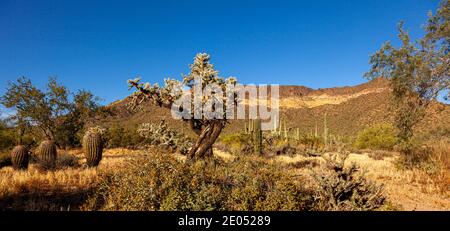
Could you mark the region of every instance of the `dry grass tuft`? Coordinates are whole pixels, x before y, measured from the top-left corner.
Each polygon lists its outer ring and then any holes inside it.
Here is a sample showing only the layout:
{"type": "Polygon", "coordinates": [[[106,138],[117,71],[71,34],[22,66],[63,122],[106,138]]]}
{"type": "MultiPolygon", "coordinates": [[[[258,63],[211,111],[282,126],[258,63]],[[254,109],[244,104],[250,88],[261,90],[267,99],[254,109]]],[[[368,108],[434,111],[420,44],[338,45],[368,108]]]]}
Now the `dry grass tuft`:
{"type": "Polygon", "coordinates": [[[106,150],[104,157],[98,168],[87,168],[83,167],[83,153],[79,150],[73,150],[67,151],[59,150],[57,162],[57,169],[53,171],[42,171],[37,164],[30,164],[29,169],[24,171],[19,171],[15,170],[11,167],[5,167],[0,170],[0,210],[55,210],[66,209],[76,210],[81,203],[83,203],[89,193],[96,187],[99,180],[98,171],[104,171],[111,172],[119,169],[124,163],[126,159],[131,159],[138,155],[142,155],[142,152],[118,149],[106,150]]]}
{"type": "Polygon", "coordinates": [[[83,169],[67,168],[62,170],[50,171],[40,171],[36,165],[31,165],[27,171],[17,171],[9,167],[0,170],[0,198],[24,193],[29,194],[37,193],[42,194],[55,193],[53,192],[64,193],[76,190],[88,190],[94,185],[98,178],[96,169],[83,169]]]}

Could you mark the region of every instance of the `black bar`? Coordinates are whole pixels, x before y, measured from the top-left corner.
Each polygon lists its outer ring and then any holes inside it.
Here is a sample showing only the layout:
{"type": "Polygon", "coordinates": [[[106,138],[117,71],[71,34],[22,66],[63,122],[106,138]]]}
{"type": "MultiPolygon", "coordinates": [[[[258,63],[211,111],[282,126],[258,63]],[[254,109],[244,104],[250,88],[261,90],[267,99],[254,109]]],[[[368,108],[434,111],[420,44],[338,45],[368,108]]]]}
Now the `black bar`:
{"type": "Polygon", "coordinates": [[[238,230],[292,230],[292,227],[296,227],[300,230],[306,230],[306,227],[317,228],[356,230],[364,230],[368,228],[383,229],[398,225],[403,229],[410,228],[423,228],[429,230],[435,226],[450,227],[450,212],[2,212],[0,216],[0,222],[3,227],[17,227],[34,229],[38,228],[59,230],[66,227],[72,229],[83,229],[91,227],[105,228],[111,228],[129,231],[134,230],[238,230]],[[270,223],[260,224],[256,223],[250,224],[253,219],[270,217],[270,223]],[[180,221],[186,221],[186,215],[189,221],[196,221],[196,225],[180,225],[180,221]],[[205,221],[203,217],[211,220],[209,227],[205,221]],[[234,217],[234,225],[230,224],[230,219],[234,217]],[[228,225],[223,224],[228,220],[228,225]]]}

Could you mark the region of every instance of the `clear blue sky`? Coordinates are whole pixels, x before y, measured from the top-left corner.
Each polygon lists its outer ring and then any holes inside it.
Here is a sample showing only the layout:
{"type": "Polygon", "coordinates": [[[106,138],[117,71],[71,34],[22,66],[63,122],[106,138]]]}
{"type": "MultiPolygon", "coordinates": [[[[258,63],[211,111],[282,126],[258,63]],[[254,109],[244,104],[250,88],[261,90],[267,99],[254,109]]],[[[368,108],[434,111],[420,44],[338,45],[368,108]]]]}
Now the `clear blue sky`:
{"type": "Polygon", "coordinates": [[[58,80],[73,90],[84,88],[104,99],[103,104],[128,96],[126,80],[139,75],[149,82],[159,81],[168,76],[178,78],[188,71],[188,66],[197,52],[211,53],[212,61],[223,76],[235,76],[243,83],[273,83],[297,85],[320,88],[359,84],[365,81],[362,76],[369,68],[368,62],[370,54],[375,52],[386,40],[396,40],[396,25],[402,19],[414,38],[422,34],[421,26],[425,23],[427,12],[437,8],[439,0],[383,0],[251,1],[130,1],[40,1],[0,0],[0,94],[4,93],[7,81],[26,76],[39,86],[43,85],[50,76],[58,76],[58,80]]]}

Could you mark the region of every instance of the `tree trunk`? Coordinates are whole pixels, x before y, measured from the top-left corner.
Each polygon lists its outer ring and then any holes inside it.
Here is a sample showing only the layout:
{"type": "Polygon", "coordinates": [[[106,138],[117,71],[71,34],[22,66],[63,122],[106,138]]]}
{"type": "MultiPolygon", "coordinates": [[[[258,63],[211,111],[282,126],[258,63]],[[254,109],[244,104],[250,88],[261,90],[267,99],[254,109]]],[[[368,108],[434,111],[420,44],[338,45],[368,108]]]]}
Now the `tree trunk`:
{"type": "Polygon", "coordinates": [[[222,121],[213,121],[209,124],[201,131],[200,135],[194,145],[191,149],[188,154],[188,158],[193,161],[194,161],[208,157],[212,157],[213,156],[213,152],[212,147],[215,142],[219,136],[224,126],[224,122],[222,121]]]}

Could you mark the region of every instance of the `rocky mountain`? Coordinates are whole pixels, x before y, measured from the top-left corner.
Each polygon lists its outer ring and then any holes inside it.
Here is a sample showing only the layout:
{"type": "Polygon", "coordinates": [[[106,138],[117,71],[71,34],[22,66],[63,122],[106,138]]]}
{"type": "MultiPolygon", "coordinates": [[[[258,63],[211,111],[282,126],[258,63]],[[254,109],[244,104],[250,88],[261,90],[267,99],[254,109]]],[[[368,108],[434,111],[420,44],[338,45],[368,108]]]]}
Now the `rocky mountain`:
{"type": "MultiPolygon", "coordinates": [[[[342,136],[352,136],[362,129],[377,123],[383,123],[392,121],[392,115],[389,104],[389,97],[390,93],[389,82],[385,79],[379,78],[360,85],[320,89],[313,89],[302,86],[280,86],[280,118],[282,123],[286,123],[287,127],[293,129],[299,128],[302,134],[315,132],[316,126],[319,134],[323,131],[325,115],[327,119],[327,126],[332,134],[342,136]]],[[[123,126],[129,128],[135,128],[138,124],[146,122],[157,122],[162,119],[166,120],[170,126],[176,128],[189,134],[189,127],[181,121],[172,119],[171,114],[169,110],[146,103],[143,111],[131,112],[126,109],[128,98],[114,103],[108,106],[115,114],[101,121],[106,126],[123,126]]],[[[447,134],[450,130],[450,106],[436,102],[430,109],[426,120],[417,127],[423,134],[447,134]]],[[[224,133],[237,132],[244,129],[244,120],[231,120],[224,133]]]]}

